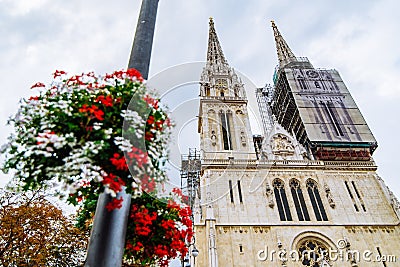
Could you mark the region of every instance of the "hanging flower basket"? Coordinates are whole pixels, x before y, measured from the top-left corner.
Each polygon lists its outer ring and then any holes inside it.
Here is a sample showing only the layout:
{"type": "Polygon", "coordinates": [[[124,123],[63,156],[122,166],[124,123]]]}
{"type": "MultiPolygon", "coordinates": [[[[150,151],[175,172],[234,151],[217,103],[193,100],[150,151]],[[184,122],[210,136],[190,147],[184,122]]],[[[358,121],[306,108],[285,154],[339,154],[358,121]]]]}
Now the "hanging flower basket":
{"type": "Polygon", "coordinates": [[[119,71],[100,77],[91,73],[69,76],[63,71],[55,71],[52,84],[47,87],[42,83],[36,83],[32,87],[36,94],[28,99],[23,99],[16,115],[8,121],[14,126],[15,134],[9,137],[9,141],[2,152],[6,153],[6,160],[3,167],[3,171],[15,170],[14,181],[20,188],[26,190],[46,187],[55,191],[58,195],[67,199],[69,203],[80,206],[80,221],[82,225],[92,218],[99,193],[104,191],[113,197],[113,201],[106,206],[110,210],[120,207],[122,199],[115,198],[124,185],[127,192],[135,196],[140,195],[142,191],[151,192],[166,178],[162,164],[165,157],[171,124],[166,112],[162,109],[154,95],[148,91],[139,72],[133,69],[125,71],[119,71]]]}
{"type": "Polygon", "coordinates": [[[22,190],[41,188],[48,188],[72,204],[78,206],[78,228],[90,229],[96,206],[99,193],[105,192],[111,195],[112,201],[105,207],[110,211],[121,207],[123,199],[116,196],[123,188],[133,197],[127,232],[124,260],[128,267],[134,264],[167,266],[169,260],[178,256],[184,257],[187,252],[186,244],[191,240],[193,234],[190,209],[179,204],[183,196],[179,189],[174,190],[173,195],[177,196],[179,201],[155,198],[156,187],[166,179],[163,163],[167,155],[166,147],[169,141],[169,134],[172,126],[165,110],[161,106],[153,93],[149,92],[139,72],[133,69],[119,71],[99,77],[91,73],[69,76],[63,71],[55,71],[52,84],[46,87],[43,83],[35,83],[31,89],[35,90],[35,96],[22,100],[18,113],[8,121],[14,126],[15,133],[9,137],[9,142],[1,151],[7,155],[2,171],[14,170],[14,183],[22,190]]]}

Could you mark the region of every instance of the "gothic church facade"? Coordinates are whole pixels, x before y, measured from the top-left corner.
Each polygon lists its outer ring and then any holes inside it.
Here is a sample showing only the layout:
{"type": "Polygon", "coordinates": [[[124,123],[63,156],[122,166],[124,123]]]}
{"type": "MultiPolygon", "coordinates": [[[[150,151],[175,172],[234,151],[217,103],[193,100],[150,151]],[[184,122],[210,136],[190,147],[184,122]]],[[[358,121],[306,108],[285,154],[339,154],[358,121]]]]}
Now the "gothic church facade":
{"type": "Polygon", "coordinates": [[[336,70],[315,69],[307,58],[299,58],[294,55],[274,23],[272,24],[279,62],[274,77],[274,85],[256,90],[264,129],[263,137],[253,137],[247,109],[247,98],[243,83],[225,58],[213,22],[210,18],[207,62],[201,75],[198,130],[200,135],[201,168],[193,205],[195,232],[195,246],[199,252],[198,256],[190,259],[190,266],[224,267],[229,266],[378,266],[396,266],[400,260],[400,210],[398,201],[376,172],[377,167],[372,157],[377,143],[339,74],[336,70]]]}

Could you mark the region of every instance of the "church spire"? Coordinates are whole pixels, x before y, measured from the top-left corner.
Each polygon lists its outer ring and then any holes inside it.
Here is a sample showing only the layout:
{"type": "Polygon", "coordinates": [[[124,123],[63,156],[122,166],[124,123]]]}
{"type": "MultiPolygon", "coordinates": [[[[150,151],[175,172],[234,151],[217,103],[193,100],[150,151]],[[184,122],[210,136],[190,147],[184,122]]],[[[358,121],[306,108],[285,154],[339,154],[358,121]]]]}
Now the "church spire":
{"type": "Polygon", "coordinates": [[[297,60],[294,54],[284,39],[276,26],[274,21],[271,21],[272,26],[275,40],[278,58],[279,62],[279,66],[282,67],[286,64],[293,60],[297,60]]]}
{"type": "Polygon", "coordinates": [[[213,18],[210,17],[209,24],[209,37],[208,44],[207,59],[207,63],[211,64],[222,65],[227,65],[227,62],[225,58],[220,44],[214,27],[214,23],[213,18]]]}

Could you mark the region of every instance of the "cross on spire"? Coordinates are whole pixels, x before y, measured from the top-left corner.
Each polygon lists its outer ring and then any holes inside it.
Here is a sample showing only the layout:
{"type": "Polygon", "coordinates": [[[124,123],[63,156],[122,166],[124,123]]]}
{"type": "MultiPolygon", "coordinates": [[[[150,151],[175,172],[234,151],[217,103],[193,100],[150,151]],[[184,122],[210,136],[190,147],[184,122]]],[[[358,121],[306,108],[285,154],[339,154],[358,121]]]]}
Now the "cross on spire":
{"type": "Polygon", "coordinates": [[[271,22],[273,30],[276,46],[279,63],[279,66],[282,67],[287,63],[291,61],[295,61],[296,57],[282,36],[278,29],[273,20],[271,22]]]}

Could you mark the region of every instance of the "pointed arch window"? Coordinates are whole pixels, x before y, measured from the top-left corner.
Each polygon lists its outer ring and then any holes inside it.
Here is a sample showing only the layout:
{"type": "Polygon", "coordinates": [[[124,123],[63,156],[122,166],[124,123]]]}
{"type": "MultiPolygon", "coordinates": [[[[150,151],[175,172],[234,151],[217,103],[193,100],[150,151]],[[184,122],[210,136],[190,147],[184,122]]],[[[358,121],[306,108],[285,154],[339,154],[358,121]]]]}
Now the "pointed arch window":
{"type": "Polygon", "coordinates": [[[292,218],[289,207],[283,181],[279,179],[275,179],[273,182],[274,194],[275,196],[278,209],[281,222],[282,221],[292,221],[292,218]]]}
{"type": "Polygon", "coordinates": [[[240,180],[237,180],[237,184],[238,188],[239,199],[240,203],[243,203],[243,198],[242,193],[240,180]]]}
{"type": "Polygon", "coordinates": [[[224,96],[225,91],[228,89],[228,83],[227,79],[216,79],[215,83],[215,87],[218,93],[218,91],[220,92],[220,96],[224,96]]]}
{"type": "Polygon", "coordinates": [[[328,219],[320,196],[317,184],[314,180],[310,179],[308,179],[306,183],[307,190],[312,204],[315,215],[318,221],[328,221],[328,219]]]}
{"type": "Polygon", "coordinates": [[[235,97],[239,97],[239,90],[238,86],[235,86],[234,89],[234,95],[235,97]]]}
{"type": "Polygon", "coordinates": [[[229,185],[230,197],[231,203],[234,203],[233,189],[232,184],[232,180],[229,180],[229,185]]]}
{"type": "Polygon", "coordinates": [[[210,88],[211,87],[207,86],[205,88],[205,96],[210,96],[210,88]]]}
{"type": "Polygon", "coordinates": [[[327,115],[329,120],[333,127],[337,136],[344,136],[344,133],[341,127],[340,121],[339,120],[336,115],[336,111],[332,101],[329,101],[325,103],[326,102],[322,101],[320,103],[323,107],[323,108],[327,115]]]}
{"type": "Polygon", "coordinates": [[[289,184],[290,186],[291,192],[295,206],[299,221],[310,221],[309,213],[308,213],[306,204],[305,203],[301,187],[299,181],[295,179],[292,179],[289,184]]]}
{"type": "Polygon", "coordinates": [[[307,89],[305,81],[303,77],[298,77],[298,82],[299,80],[300,87],[302,90],[306,90],[307,89]]]}
{"type": "Polygon", "coordinates": [[[357,212],[359,212],[359,209],[356,202],[354,197],[351,191],[349,186],[348,181],[344,181],[346,188],[353,203],[354,207],[357,212]]]}
{"type": "Polygon", "coordinates": [[[223,146],[224,150],[232,150],[232,137],[230,129],[232,114],[228,112],[220,111],[220,115],[223,141],[223,146]]]}

